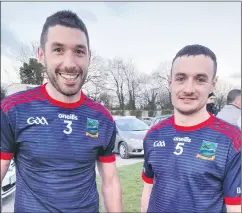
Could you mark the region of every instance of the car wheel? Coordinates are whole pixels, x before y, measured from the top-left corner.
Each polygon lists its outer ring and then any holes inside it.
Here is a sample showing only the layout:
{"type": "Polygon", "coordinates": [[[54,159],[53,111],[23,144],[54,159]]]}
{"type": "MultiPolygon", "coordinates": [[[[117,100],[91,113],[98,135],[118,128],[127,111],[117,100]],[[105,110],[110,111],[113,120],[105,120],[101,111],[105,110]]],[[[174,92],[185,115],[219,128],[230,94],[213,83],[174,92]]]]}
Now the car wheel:
{"type": "Polygon", "coordinates": [[[127,143],[121,142],[121,144],[119,146],[119,154],[122,159],[128,159],[130,157],[128,153],[128,148],[126,144],[127,143]]]}

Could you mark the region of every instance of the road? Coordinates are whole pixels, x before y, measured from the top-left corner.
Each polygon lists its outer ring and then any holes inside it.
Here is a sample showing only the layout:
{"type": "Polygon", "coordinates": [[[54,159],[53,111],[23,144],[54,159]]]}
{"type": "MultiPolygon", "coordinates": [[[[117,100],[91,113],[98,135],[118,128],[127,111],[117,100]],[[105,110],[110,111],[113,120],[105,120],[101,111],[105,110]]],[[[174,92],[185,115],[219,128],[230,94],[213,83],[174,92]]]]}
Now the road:
{"type": "MultiPolygon", "coordinates": [[[[9,196],[4,199],[2,199],[2,213],[12,213],[14,209],[14,198],[15,194],[13,192],[13,194],[9,196]]],[[[117,158],[116,163],[117,167],[124,166],[124,165],[128,165],[136,163],[141,162],[143,161],[143,157],[133,157],[128,159],[124,159],[120,158],[117,154],[117,158]]],[[[98,172],[97,173],[98,175],[98,172]]]]}

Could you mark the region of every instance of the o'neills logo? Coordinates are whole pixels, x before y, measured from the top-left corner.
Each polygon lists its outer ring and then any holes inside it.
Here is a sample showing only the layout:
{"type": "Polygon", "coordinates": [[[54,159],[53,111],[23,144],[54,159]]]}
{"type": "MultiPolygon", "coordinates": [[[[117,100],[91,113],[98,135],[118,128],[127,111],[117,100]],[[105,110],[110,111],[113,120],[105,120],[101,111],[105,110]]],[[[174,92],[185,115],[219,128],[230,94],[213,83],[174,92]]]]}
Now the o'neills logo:
{"type": "Polygon", "coordinates": [[[180,142],[191,142],[191,138],[187,137],[175,137],[174,136],[173,141],[180,142]]]}
{"type": "Polygon", "coordinates": [[[74,120],[78,120],[78,117],[76,115],[72,114],[59,114],[58,117],[62,119],[74,120]]]}

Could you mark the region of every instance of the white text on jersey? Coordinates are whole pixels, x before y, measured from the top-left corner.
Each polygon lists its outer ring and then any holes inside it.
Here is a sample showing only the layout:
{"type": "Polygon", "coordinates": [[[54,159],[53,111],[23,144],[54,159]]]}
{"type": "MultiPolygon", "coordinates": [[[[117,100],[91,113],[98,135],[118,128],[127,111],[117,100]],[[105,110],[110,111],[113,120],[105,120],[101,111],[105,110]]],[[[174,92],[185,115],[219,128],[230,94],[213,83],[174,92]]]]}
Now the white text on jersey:
{"type": "Polygon", "coordinates": [[[31,117],[27,119],[27,123],[31,125],[35,124],[39,125],[37,124],[44,125],[48,125],[48,124],[47,120],[43,117],[39,118],[40,117],[31,117]]]}
{"type": "Polygon", "coordinates": [[[58,117],[63,119],[74,120],[78,120],[78,117],[76,115],[72,114],[59,114],[58,117]]]}
{"type": "Polygon", "coordinates": [[[237,193],[240,194],[241,194],[241,188],[239,187],[237,187],[237,193]]]}
{"type": "Polygon", "coordinates": [[[153,145],[155,147],[165,147],[165,141],[155,141],[153,145]]]}
{"type": "Polygon", "coordinates": [[[191,142],[191,138],[187,137],[175,137],[174,136],[173,141],[178,142],[191,142]]]}

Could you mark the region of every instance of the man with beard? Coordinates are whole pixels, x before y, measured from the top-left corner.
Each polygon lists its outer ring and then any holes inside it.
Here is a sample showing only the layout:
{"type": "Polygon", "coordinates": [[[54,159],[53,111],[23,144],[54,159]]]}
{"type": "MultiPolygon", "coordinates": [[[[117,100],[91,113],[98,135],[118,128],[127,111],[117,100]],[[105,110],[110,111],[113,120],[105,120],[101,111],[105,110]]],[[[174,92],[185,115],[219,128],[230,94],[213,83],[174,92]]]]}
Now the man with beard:
{"type": "Polygon", "coordinates": [[[206,104],[209,93],[213,91],[216,81],[217,62],[215,54],[209,48],[199,45],[188,45],[180,50],[172,61],[171,77],[169,82],[174,110],[174,116],[163,121],[152,127],[147,134],[144,140],[144,166],[142,175],[144,183],[141,212],[148,212],[240,212],[241,208],[241,153],[240,155],[241,146],[240,131],[236,127],[213,116],[206,111],[206,104]]]}
{"type": "Polygon", "coordinates": [[[209,94],[206,107],[207,111],[216,116],[217,114],[217,109],[215,105],[215,100],[216,98],[214,93],[213,92],[209,94]]]}
{"type": "Polygon", "coordinates": [[[111,115],[101,104],[95,103],[84,95],[81,89],[87,75],[90,58],[89,36],[85,25],[78,16],[70,11],[60,11],[47,18],[43,27],[40,41],[41,45],[38,51],[39,60],[45,66],[49,81],[48,83],[27,91],[22,91],[8,97],[1,104],[1,180],[3,180],[8,168],[10,161],[14,156],[17,177],[15,203],[15,212],[99,212],[99,196],[97,191],[95,167],[96,159],[101,177],[102,191],[105,205],[107,212],[122,212],[121,189],[115,162],[115,156],[112,151],[114,147],[116,133],[115,124],[111,115]]]}

